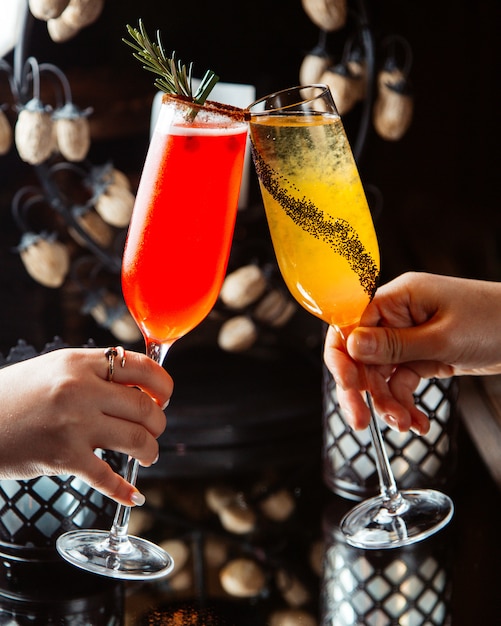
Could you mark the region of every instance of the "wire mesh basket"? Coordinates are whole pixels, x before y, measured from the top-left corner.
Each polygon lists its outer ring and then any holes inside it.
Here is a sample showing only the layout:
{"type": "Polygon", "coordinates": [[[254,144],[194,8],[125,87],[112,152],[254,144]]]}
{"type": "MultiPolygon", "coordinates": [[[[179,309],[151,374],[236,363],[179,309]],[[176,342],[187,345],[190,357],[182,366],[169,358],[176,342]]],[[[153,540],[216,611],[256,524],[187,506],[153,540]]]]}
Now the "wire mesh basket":
{"type": "MultiPolygon", "coordinates": [[[[406,433],[396,432],[381,422],[381,428],[387,452],[399,488],[435,487],[440,488],[449,483],[455,472],[457,452],[456,445],[458,420],[454,416],[457,397],[457,381],[454,377],[445,379],[423,379],[415,393],[415,403],[430,418],[430,431],[425,435],[417,435],[410,431],[406,433]]],[[[369,430],[354,431],[347,423],[337,399],[335,383],[328,370],[324,367],[323,386],[323,475],[325,483],[333,492],[353,500],[361,500],[378,494],[378,479],[369,430]]]]}

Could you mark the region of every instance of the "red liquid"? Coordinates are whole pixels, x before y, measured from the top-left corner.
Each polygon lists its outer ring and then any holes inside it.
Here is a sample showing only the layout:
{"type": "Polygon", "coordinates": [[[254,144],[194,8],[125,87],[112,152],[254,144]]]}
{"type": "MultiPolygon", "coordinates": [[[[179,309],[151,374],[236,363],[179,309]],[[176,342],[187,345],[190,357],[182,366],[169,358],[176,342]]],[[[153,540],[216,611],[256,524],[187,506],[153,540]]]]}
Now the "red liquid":
{"type": "Polygon", "coordinates": [[[211,134],[203,134],[203,129],[195,134],[167,134],[156,131],[152,138],[139,187],[124,254],[122,270],[122,287],[125,300],[130,311],[145,336],[152,341],[170,344],[187,333],[203,320],[215,304],[225,275],[236,215],[246,141],[246,127],[240,124],[236,133],[229,134],[228,129],[212,129],[211,134]]]}

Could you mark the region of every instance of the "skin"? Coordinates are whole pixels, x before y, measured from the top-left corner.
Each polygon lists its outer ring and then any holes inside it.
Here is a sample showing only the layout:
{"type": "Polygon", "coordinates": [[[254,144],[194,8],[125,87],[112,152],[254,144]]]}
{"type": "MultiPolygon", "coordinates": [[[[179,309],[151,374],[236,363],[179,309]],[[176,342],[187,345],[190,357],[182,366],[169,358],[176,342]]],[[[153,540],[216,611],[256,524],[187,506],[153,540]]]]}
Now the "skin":
{"type": "Polygon", "coordinates": [[[159,448],[157,440],[167,424],[162,408],[167,405],[173,389],[172,379],[164,369],[144,355],[127,350],[125,367],[120,367],[120,357],[115,359],[113,382],[108,381],[108,361],[102,348],[82,349],[58,350],[0,369],[0,384],[2,403],[0,418],[0,479],[28,479],[43,475],[69,474],[78,476],[105,495],[125,505],[143,504],[145,497],[93,453],[96,448],[109,449],[133,456],[144,466],[149,466],[157,460],[159,448]]]}
{"type": "Polygon", "coordinates": [[[336,381],[338,399],[348,422],[356,430],[367,428],[371,416],[363,399],[363,391],[370,391],[378,414],[392,427],[400,431],[413,430],[422,434],[428,432],[429,424],[425,415],[414,406],[413,393],[422,378],[496,374],[501,372],[501,283],[420,273],[409,272],[381,287],[363,315],[360,325],[343,341],[335,329],[329,328],[325,340],[324,361],[336,381]]]}

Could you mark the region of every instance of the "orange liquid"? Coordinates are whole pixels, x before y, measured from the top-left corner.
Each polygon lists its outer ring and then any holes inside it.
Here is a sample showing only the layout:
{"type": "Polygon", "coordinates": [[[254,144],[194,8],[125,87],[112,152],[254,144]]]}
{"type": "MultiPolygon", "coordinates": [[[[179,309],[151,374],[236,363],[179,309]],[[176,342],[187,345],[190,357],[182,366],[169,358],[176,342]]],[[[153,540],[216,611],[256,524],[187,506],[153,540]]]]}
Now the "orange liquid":
{"type": "Polygon", "coordinates": [[[250,121],[251,135],[255,151],[254,156],[267,218],[277,259],[283,277],[294,298],[308,311],[329,324],[347,331],[357,325],[376,288],[379,272],[379,253],[377,239],[368,205],[353,156],[339,116],[295,116],[289,115],[263,117],[250,121]]]}
{"type": "Polygon", "coordinates": [[[226,270],[236,215],[246,141],[246,127],[241,123],[236,131],[213,128],[210,132],[191,124],[184,130],[155,131],[144,167],[131,222],[123,258],[122,279],[123,294],[129,310],[146,337],[153,341],[170,344],[190,331],[204,319],[214,305],[219,293],[226,270]]]}

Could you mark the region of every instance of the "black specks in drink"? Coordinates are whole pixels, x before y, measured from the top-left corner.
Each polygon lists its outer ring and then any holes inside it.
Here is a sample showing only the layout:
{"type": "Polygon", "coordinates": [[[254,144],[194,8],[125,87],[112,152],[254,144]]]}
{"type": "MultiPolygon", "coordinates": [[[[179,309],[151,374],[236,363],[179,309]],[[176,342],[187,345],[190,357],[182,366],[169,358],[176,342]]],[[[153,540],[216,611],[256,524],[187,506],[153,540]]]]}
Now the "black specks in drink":
{"type": "Polygon", "coordinates": [[[286,179],[278,174],[261,158],[256,149],[252,145],[252,155],[258,177],[262,185],[276,202],[280,204],[286,213],[296,225],[313,237],[328,244],[334,252],[345,258],[353,272],[355,272],[364,291],[371,299],[376,291],[379,275],[379,269],[377,264],[365,248],[356,231],[347,220],[325,216],[312,201],[305,197],[298,199],[292,196],[288,190],[293,190],[294,186],[286,179]]]}

